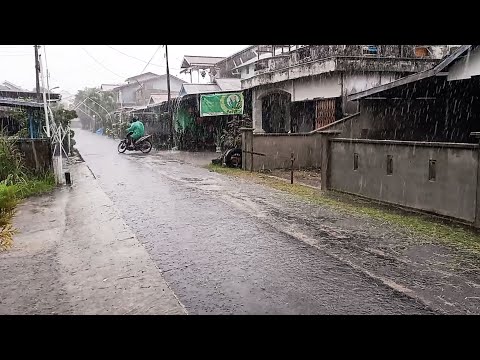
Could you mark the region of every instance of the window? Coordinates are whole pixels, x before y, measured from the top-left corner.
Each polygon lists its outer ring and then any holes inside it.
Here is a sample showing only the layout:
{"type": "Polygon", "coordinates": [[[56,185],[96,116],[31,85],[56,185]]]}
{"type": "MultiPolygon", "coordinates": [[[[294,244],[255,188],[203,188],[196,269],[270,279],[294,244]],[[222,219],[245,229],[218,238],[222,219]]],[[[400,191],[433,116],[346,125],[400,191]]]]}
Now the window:
{"type": "Polygon", "coordinates": [[[246,68],[246,74],[248,75],[250,71],[250,66],[248,66],[250,65],[246,66],[245,70],[246,68]]]}
{"type": "Polygon", "coordinates": [[[362,51],[363,55],[377,55],[378,53],[378,46],[376,45],[364,45],[362,51]]]}
{"type": "Polygon", "coordinates": [[[362,129],[361,132],[361,138],[363,139],[367,139],[368,137],[368,129],[362,129]]]}
{"type": "Polygon", "coordinates": [[[428,178],[429,176],[429,181],[435,181],[436,179],[436,160],[429,159],[429,173],[428,178]]]}
{"type": "Polygon", "coordinates": [[[354,153],[353,156],[354,154],[353,161],[353,169],[354,171],[358,170],[358,153],[354,153]]]}
{"type": "Polygon", "coordinates": [[[387,175],[392,175],[393,173],[393,159],[392,155],[387,155],[387,175]]]}

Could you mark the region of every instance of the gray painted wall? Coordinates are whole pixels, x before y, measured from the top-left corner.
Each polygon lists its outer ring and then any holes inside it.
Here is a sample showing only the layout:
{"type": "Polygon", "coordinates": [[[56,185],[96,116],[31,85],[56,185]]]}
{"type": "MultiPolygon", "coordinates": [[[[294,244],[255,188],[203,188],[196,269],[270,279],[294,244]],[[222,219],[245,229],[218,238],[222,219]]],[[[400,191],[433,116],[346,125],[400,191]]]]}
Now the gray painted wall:
{"type": "MultiPolygon", "coordinates": [[[[295,159],[294,166],[295,169],[315,168],[320,168],[321,154],[321,135],[316,133],[308,134],[253,134],[253,142],[253,151],[259,153],[263,153],[267,156],[254,155],[254,170],[266,170],[284,168],[290,168],[291,164],[291,154],[293,151],[295,159]]],[[[251,157],[248,155],[244,157],[246,169],[250,169],[251,157]]],[[[245,141],[242,146],[247,146],[247,152],[251,149],[250,141],[245,141]]]]}
{"type": "Polygon", "coordinates": [[[352,193],[387,202],[440,214],[465,220],[471,222],[475,222],[478,155],[478,145],[470,144],[409,143],[405,142],[367,140],[335,139],[330,142],[331,159],[330,178],[330,185],[331,189],[352,193]],[[429,181],[429,163],[431,159],[436,161],[436,181],[429,181]],[[387,163],[387,155],[391,155],[393,159],[393,175],[387,175],[386,167],[387,163]],[[358,153],[358,170],[353,169],[354,153],[358,153]]]}

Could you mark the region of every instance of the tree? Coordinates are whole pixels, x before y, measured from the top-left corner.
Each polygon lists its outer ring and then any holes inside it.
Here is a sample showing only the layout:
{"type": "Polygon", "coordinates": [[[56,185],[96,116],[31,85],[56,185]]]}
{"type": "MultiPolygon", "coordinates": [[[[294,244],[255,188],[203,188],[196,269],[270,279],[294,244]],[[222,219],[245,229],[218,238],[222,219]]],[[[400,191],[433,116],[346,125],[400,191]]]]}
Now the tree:
{"type": "MultiPolygon", "coordinates": [[[[63,105],[59,104],[52,110],[54,120],[57,126],[61,125],[63,129],[67,129],[70,125],[73,119],[77,118],[77,114],[75,110],[68,110],[63,107],[63,105]]],[[[63,146],[67,152],[72,150],[75,144],[74,135],[74,131],[70,129],[70,144],[71,148],[68,150],[68,136],[65,136],[65,139],[63,141],[63,146]]]]}
{"type": "Polygon", "coordinates": [[[0,131],[9,136],[14,136],[20,138],[29,138],[28,122],[28,118],[26,110],[21,108],[12,108],[0,112],[0,131]]]}
{"type": "Polygon", "coordinates": [[[83,128],[89,128],[92,124],[95,130],[101,127],[106,128],[112,128],[113,117],[111,113],[116,109],[116,97],[115,93],[108,91],[101,91],[97,88],[86,88],[83,90],[78,91],[75,97],[75,103],[78,104],[84,102],[85,106],[80,105],[79,115],[83,128]],[[96,125],[91,118],[95,118],[96,125]]]}

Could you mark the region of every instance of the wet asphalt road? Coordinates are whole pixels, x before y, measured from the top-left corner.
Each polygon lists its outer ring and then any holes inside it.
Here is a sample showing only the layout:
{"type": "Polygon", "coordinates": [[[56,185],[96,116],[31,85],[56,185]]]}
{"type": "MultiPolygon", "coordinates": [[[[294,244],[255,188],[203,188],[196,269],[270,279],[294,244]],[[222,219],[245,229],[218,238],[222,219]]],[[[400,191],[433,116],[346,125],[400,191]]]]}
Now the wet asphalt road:
{"type": "Polygon", "coordinates": [[[324,252],[307,244],[290,232],[281,229],[279,225],[285,223],[280,214],[266,212],[256,205],[256,201],[271,201],[281,207],[283,197],[277,192],[262,186],[232,179],[186,163],[166,159],[161,153],[142,154],[136,153],[117,154],[117,141],[76,129],[76,146],[101,185],[162,272],[164,277],[190,314],[418,314],[431,313],[423,305],[374,280],[324,252]]]}

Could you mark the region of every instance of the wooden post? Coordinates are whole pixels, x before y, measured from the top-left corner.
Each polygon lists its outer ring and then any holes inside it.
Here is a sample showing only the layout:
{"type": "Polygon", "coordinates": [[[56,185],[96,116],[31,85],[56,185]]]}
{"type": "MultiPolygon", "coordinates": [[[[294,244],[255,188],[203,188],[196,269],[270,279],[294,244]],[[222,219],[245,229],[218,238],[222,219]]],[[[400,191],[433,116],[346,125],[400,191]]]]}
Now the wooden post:
{"type": "MultiPolygon", "coordinates": [[[[253,129],[251,128],[245,128],[243,127],[239,129],[242,133],[242,168],[243,170],[247,170],[247,156],[249,152],[249,148],[252,147],[250,150],[253,156],[253,129]]],[[[251,169],[252,167],[252,163],[250,167],[251,169]]]]}
{"type": "Polygon", "coordinates": [[[253,150],[254,150],[253,147],[253,137],[252,135],[251,142],[251,147],[250,152],[251,150],[251,157],[250,172],[253,172],[253,163],[254,159],[253,155],[254,157],[253,150]]]}
{"type": "Polygon", "coordinates": [[[167,76],[167,109],[169,125],[169,138],[170,148],[173,148],[173,113],[171,105],[171,101],[170,80],[169,64],[168,59],[168,45],[165,45],[166,70],[167,76]]]}
{"type": "Polygon", "coordinates": [[[35,59],[35,64],[36,84],[36,91],[37,101],[39,101],[41,100],[40,91],[40,85],[39,78],[40,68],[39,61],[38,46],[40,45],[34,45],[35,59]]]}
{"type": "Polygon", "coordinates": [[[294,157],[294,153],[292,151],[291,156],[291,184],[293,184],[293,167],[295,159],[294,157]]]}

